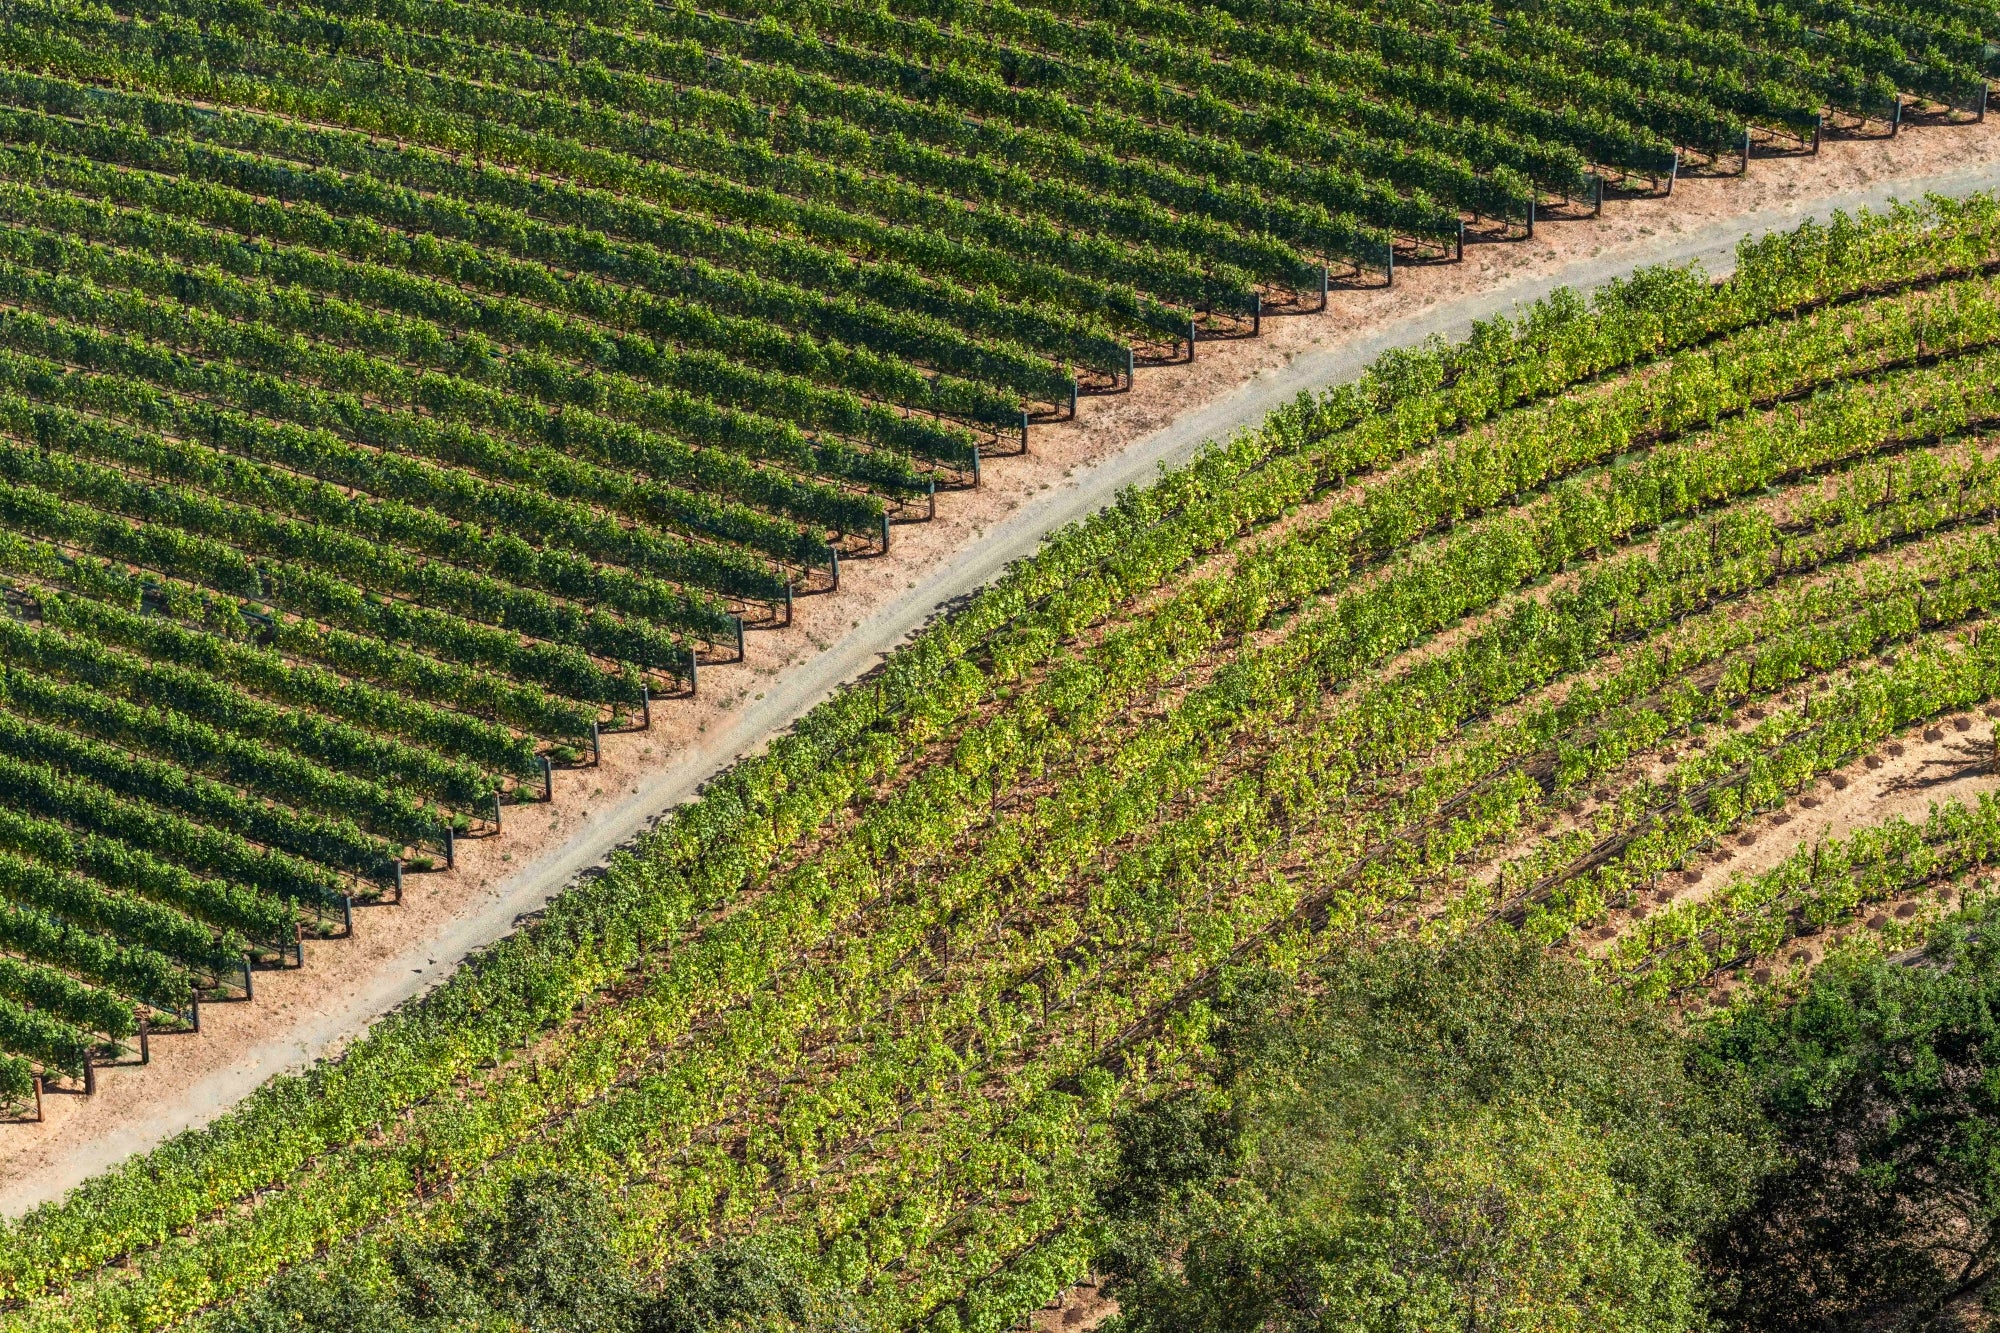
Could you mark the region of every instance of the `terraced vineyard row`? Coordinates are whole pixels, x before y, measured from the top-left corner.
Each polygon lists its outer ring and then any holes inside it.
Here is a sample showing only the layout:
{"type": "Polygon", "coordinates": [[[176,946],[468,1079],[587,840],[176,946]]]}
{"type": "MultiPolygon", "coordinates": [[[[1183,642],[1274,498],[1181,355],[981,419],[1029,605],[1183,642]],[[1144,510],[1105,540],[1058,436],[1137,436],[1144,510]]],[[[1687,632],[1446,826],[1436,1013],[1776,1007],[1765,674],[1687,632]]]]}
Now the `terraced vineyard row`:
{"type": "MultiPolygon", "coordinates": [[[[1198,1068],[1211,996],[1243,964],[1293,968],[1370,932],[1510,920],[1554,943],[1579,940],[1719,840],[1902,729],[1961,712],[1995,692],[2000,638],[1978,631],[2000,597],[2000,466],[1986,434],[2000,412],[2000,205],[1979,197],[1745,243],[1732,279],[1650,270],[1586,303],[1567,292],[1458,346],[1392,357],[1360,382],[1300,403],[1068,533],[675,815],[641,847],[327,1065],[273,1083],[211,1128],[176,1139],[0,1232],[0,1328],[114,1330],[212,1323],[285,1268],[380,1277],[398,1237],[448,1235],[542,1171],[599,1181],[617,1202],[618,1248],[646,1268],[751,1233],[807,1254],[883,1328],[1003,1329],[1087,1268],[1095,1248],[1089,1189],[1115,1109],[1198,1068]]],[[[1956,873],[1993,855],[1985,806],[1832,844],[1624,930],[1613,963],[1653,987],[1681,991],[1904,884],[1956,873]]],[[[81,680],[214,688],[212,677],[129,663],[97,633],[181,635],[169,621],[52,595],[53,616],[0,639],[9,661],[62,663],[81,680]]],[[[0,822],[20,865],[124,866],[110,833],[90,841],[63,812],[95,808],[75,779],[46,777],[51,811],[0,822]]],[[[33,710],[81,703],[80,689],[9,668],[10,709],[26,745],[56,731],[33,710]]],[[[153,723],[110,686],[95,697],[113,740],[153,723]]],[[[282,725],[278,709],[243,712],[241,728],[282,725]]],[[[276,671],[260,647],[233,669],[276,671]]]]}
{"type": "MultiPolygon", "coordinates": [[[[347,927],[352,903],[394,896],[404,871],[451,863],[457,834],[493,827],[662,698],[694,691],[700,666],[739,660],[744,628],[788,625],[795,596],[838,589],[841,557],[889,549],[894,523],[917,520],[1085,393],[1129,388],[1136,366],[1196,356],[1197,339],[1258,331],[1264,315],[1311,310],[1334,283],[1462,250],[1466,224],[1532,232],[1538,202],[1601,200],[1603,187],[1668,190],[1679,170],[1841,130],[1900,125],[1905,104],[1948,119],[1982,116],[2000,18],[1960,5],[1521,4],[1185,5],[846,3],[667,5],[85,3],[7,0],[0,23],[0,569],[11,615],[0,636],[0,766],[15,803],[0,873],[9,964],[0,974],[0,1098],[25,1102],[39,1077],[91,1083],[93,1062],[143,1051],[149,1033],[198,1027],[200,1000],[252,992],[253,971],[347,927]]],[[[1298,548],[1334,564],[1383,554],[1375,545],[1298,548]]]]}

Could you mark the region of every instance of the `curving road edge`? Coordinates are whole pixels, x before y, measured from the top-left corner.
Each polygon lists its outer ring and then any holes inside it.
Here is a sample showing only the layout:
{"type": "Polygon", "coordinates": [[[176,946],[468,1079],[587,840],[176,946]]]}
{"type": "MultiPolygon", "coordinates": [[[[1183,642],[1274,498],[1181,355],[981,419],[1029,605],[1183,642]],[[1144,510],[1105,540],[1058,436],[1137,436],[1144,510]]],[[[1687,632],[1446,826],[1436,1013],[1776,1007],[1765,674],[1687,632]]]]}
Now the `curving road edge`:
{"type": "Polygon", "coordinates": [[[1483,293],[1440,304],[1391,327],[1335,348],[1302,354],[1281,370],[1264,374],[1026,500],[978,541],[827,647],[766,686],[764,696],[642,781],[639,790],[593,816],[588,829],[501,880],[495,893],[440,934],[381,964],[367,986],[341,1007],[312,1014],[284,1036],[251,1048],[229,1068],[211,1075],[151,1115],[17,1180],[0,1193],[0,1214],[15,1217],[133,1154],[215,1118],[270,1077],[334,1053],[378,1018],[443,981],[467,956],[506,934],[585,871],[604,862],[726,767],[784,730],[842,685],[861,676],[947,604],[995,579],[1009,563],[1034,553],[1046,534],[1088,517],[1114,500],[1118,493],[1188,459],[1204,444],[1255,423],[1299,393],[1352,379],[1381,353],[1430,338],[1463,336],[1473,323],[1536,301],[1563,285],[1589,290],[1648,265],[1699,262],[1712,277],[1731,271],[1738,238],[1797,226],[1806,220],[1933,193],[1958,196],[2000,189],[2000,163],[1827,194],[1606,250],[1546,274],[1516,279],[1483,293]],[[428,965],[438,957],[453,959],[452,969],[428,965]]]}

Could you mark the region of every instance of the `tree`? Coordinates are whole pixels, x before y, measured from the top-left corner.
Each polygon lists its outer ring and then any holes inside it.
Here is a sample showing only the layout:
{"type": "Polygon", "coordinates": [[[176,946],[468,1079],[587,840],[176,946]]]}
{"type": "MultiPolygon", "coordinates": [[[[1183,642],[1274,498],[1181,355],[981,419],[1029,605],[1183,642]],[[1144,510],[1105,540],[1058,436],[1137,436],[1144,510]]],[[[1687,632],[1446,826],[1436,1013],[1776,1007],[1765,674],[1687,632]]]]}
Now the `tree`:
{"type": "Polygon", "coordinates": [[[457,1320],[477,1325],[493,1314],[535,1333],[602,1333],[631,1327],[641,1299],[627,1264],[610,1250],[604,1238],[613,1231],[602,1199],[576,1178],[549,1173],[513,1181],[500,1208],[475,1218],[458,1238],[432,1245],[403,1245],[391,1255],[406,1310],[420,1319],[442,1323],[457,1320]]]}
{"type": "Polygon", "coordinates": [[[224,1333],[349,1333],[750,1333],[868,1333],[846,1290],[818,1278],[812,1265],[769,1241],[734,1241],[685,1257],[661,1275],[656,1291],[643,1291],[629,1265],[606,1242],[616,1229],[605,1202],[589,1185],[573,1177],[544,1173],[514,1180],[499,1206],[473,1214],[456,1235],[433,1241],[399,1240],[389,1247],[386,1265],[373,1282],[337,1265],[305,1265],[281,1275],[269,1288],[219,1322],[224,1333]]]}
{"type": "Polygon", "coordinates": [[[865,1333],[865,1324],[843,1292],[816,1279],[809,1266],[769,1244],[732,1243],[684,1259],[668,1270],[638,1325],[642,1333],[776,1333],[865,1333]]]}
{"type": "Polygon", "coordinates": [[[1126,1333],[1291,1333],[1295,1330],[1680,1330],[1700,1327],[1703,1293],[1694,1247],[1743,1203],[1768,1156],[1755,1107],[1740,1079],[1718,1062],[1700,1062],[1663,1014],[1595,980],[1583,965],[1499,933],[1434,948],[1405,941],[1347,955],[1298,987],[1239,983],[1224,1011],[1214,1091],[1175,1095],[1120,1122],[1117,1164],[1098,1192],[1112,1238],[1107,1261],[1126,1333]]]}
{"type": "Polygon", "coordinates": [[[1790,1004],[1771,998],[1720,1015],[1708,1037],[1716,1056],[1748,1070],[1785,1145],[1785,1166],[1764,1181],[1756,1201],[1709,1248],[1730,1327],[1761,1330],[1939,1330],[1991,1325],[2000,1314],[2000,934],[2000,908],[1988,901],[1944,926],[1920,955],[1902,959],[1836,955],[1819,968],[1805,994],[1790,1004]]]}

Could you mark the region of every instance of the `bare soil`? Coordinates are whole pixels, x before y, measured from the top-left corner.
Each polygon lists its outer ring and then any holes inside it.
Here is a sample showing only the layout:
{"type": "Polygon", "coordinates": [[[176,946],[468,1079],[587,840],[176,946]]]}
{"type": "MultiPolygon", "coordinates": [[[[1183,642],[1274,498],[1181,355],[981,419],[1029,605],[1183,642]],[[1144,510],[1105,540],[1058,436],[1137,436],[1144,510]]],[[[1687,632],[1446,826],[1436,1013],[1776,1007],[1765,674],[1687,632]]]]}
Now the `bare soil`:
{"type": "MultiPolygon", "coordinates": [[[[1814,782],[1778,809],[1746,822],[1721,848],[1688,866],[1702,877],[1698,883],[1675,892],[1675,902],[1699,902],[1738,877],[1751,878],[1775,866],[1802,847],[1851,835],[1855,830],[1898,817],[1921,824],[1934,804],[1974,804],[1982,796],[2000,792],[2000,776],[1994,769],[1996,723],[1984,712],[1966,711],[1914,726],[1883,742],[1860,759],[1814,782]]],[[[1777,962],[1803,968],[1822,960],[1828,946],[1847,931],[1786,941],[1777,962]]],[[[1898,919],[1902,900],[1865,907],[1857,924],[1879,931],[1898,919]]]]}
{"type": "MultiPolygon", "coordinates": [[[[265,1078],[329,1052],[314,1026],[393,988],[384,971],[408,967],[419,984],[434,984],[461,961],[449,948],[427,949],[470,915],[499,901],[516,872],[609,818],[663,767],[696,757],[713,771],[737,756],[716,740],[792,671],[864,629],[873,614],[972,552],[1007,517],[1088,465],[1111,457],[1307,354],[1378,341],[1439,308],[1622,253],[1668,252],[1671,239],[1735,219],[1782,212],[1813,200],[2000,163],[2000,133],[1981,125],[1909,128],[1895,140],[1830,141],[1818,157],[1759,158],[1745,177],[1682,178],[1670,199],[1609,200],[1600,219],[1542,223],[1532,240],[1469,244],[1463,262],[1400,267],[1394,287],[1335,290],[1324,313],[1266,319],[1261,338],[1200,343],[1194,363],[1141,370],[1131,392],[1082,399],[1076,421],[1035,427],[1028,457],[990,461],[980,490],[940,494],[935,521],[897,527],[887,556],[843,562],[841,591],[800,600],[792,628],[751,634],[744,665],[705,668],[699,698],[656,703],[651,731],[606,736],[602,766],[557,773],[554,804],[509,807],[501,835],[462,842],[455,871],[410,876],[403,904],[358,911],[355,938],[306,945],[303,968],[257,973],[255,1002],[203,1006],[202,1033],[156,1040],[150,1067],[100,1069],[95,1096],[51,1090],[40,1121],[0,1127],[0,1211],[14,1214],[188,1125],[204,1123],[265,1078]]],[[[1920,807],[1930,796],[1914,790],[1876,795],[1920,807]]]]}
{"type": "Polygon", "coordinates": [[[1068,1288],[1047,1306],[1029,1316],[1028,1324],[1033,1333],[1088,1333],[1117,1314],[1120,1309],[1116,1301],[1104,1295],[1096,1281],[1092,1280],[1068,1288]]]}

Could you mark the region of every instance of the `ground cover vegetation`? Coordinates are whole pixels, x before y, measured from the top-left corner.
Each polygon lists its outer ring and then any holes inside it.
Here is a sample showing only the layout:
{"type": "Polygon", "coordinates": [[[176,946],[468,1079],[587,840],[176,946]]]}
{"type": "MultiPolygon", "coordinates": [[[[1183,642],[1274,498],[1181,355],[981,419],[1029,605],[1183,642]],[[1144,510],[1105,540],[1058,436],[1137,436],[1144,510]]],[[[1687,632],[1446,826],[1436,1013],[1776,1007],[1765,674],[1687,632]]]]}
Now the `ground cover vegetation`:
{"type": "MultiPolygon", "coordinates": [[[[449,864],[457,835],[494,829],[597,743],[739,653],[744,627],[786,625],[795,596],[838,589],[840,559],[876,550],[1078,396],[1130,386],[1135,366],[1196,356],[1199,339],[1254,334],[1265,316],[1313,308],[1330,281],[1373,283],[1481,237],[1523,234],[1546,212],[1818,145],[1823,133],[1893,133],[1906,116],[1982,116],[2000,16],[1953,0],[1502,3],[845,3],[277,4],[7,0],[0,18],[0,784],[0,1099],[25,1103],[37,1077],[91,1082],[93,1063],[143,1053],[148,1033],[198,1027],[200,1000],[251,993],[258,968],[344,929],[351,903],[392,897],[403,873],[449,864]]],[[[1454,498],[1389,491],[1281,549],[1314,594],[1491,494],[1455,481],[1454,498]]],[[[1305,482],[1291,451],[1242,502],[1279,508],[1425,444],[1423,423],[1345,434],[1344,406],[1277,426],[1343,441],[1305,482]]],[[[1719,380],[1711,396],[1775,485],[1849,460],[1766,419],[1765,401],[1822,386],[1719,380]]],[[[1986,411],[1975,383],[1885,338],[1880,354],[1946,422],[1986,411]]],[[[1566,455],[1514,443],[1517,490],[1627,452],[1609,422],[1566,455]]],[[[1465,540],[1579,540],[1571,517],[1545,505],[1465,540]]],[[[1785,560],[1824,561],[1865,519],[1766,535],[1785,560]]],[[[1689,427],[1629,389],[1633,448],[1689,427]]],[[[1605,521],[1606,543],[1692,511],[1666,500],[1605,521]]],[[[1983,495],[1987,474],[1968,454],[1921,476],[1983,495]]],[[[1473,401],[1441,384],[1409,398],[1465,415],[1473,401]]],[[[1640,353],[1602,348],[1571,368],[1592,375],[1640,353]]],[[[1648,355],[1738,328],[1718,315],[1648,355]]],[[[1025,627],[990,650],[1034,661],[1025,627]]],[[[1407,373],[1454,375],[1434,356],[1407,373]]]]}
{"type": "MultiPolygon", "coordinates": [[[[1778,967],[1802,934],[1839,932],[1896,900],[1889,936],[1920,931],[1944,909],[1933,893],[1992,860],[2000,803],[1950,802],[1921,822],[1886,817],[1725,883],[1686,883],[1722,840],[1913,728],[1944,728],[1990,763],[1982,706],[2000,669],[2000,638],[1983,631],[2000,591],[2000,479],[1988,433],[2000,412],[2000,204],[1985,198],[1927,203],[1744,242],[1730,278],[1648,269],[1587,299],[1565,292],[1466,341],[1389,355],[1360,381],[1304,399],[1065,533],[674,814],[640,846],[350,1048],[0,1230],[0,1329],[257,1327],[291,1300],[357,1302],[397,1320],[444,1318],[411,1283],[440,1266],[479,1318],[521,1322],[524,1296],[487,1259],[492,1231],[551,1179],[634,1285],[619,1319],[775,1320],[808,1310],[875,1328],[1002,1329],[1087,1271],[1106,1246],[1097,1184],[1117,1160],[1122,1110],[1214,1083],[1219,1025],[1249,976],[1309,977],[1357,943],[1414,929],[1426,940],[1494,927],[1580,955],[1632,1003],[1693,1002],[1726,976],[1778,967]]],[[[1578,1264],[1677,1265],[1719,1204],[1678,1203],[1672,1228],[1618,1193],[1609,1158],[1599,1180],[1507,1244],[1560,1237],[1559,1215],[1623,1219],[1613,1249],[1551,1260],[1550,1291],[1578,1264]]],[[[1577,1151],[1582,1100],[1529,1127],[1480,1114],[1487,1154],[1437,1160],[1438,1180],[1531,1194],[1513,1169],[1577,1151]]],[[[1654,1273],[1663,1311],[1693,1309],[1709,1286],[1654,1273]]]]}

